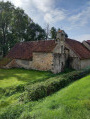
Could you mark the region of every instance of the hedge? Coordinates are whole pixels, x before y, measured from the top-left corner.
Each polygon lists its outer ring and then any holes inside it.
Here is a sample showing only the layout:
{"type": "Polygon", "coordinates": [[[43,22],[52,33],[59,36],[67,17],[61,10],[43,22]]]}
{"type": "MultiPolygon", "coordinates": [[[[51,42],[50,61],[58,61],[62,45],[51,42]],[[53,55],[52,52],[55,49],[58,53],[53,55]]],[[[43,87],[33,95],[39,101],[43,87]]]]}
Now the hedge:
{"type": "Polygon", "coordinates": [[[24,98],[24,101],[32,101],[30,100],[34,101],[42,98],[46,96],[50,95],[55,92],[71,83],[72,82],[81,78],[85,76],[90,73],[90,69],[86,69],[84,70],[79,71],[75,71],[65,74],[64,74],[61,76],[58,75],[58,76],[51,78],[45,81],[40,83],[41,82],[31,85],[29,85],[25,87],[25,91],[24,94],[21,95],[20,99],[23,100],[24,98]]]}

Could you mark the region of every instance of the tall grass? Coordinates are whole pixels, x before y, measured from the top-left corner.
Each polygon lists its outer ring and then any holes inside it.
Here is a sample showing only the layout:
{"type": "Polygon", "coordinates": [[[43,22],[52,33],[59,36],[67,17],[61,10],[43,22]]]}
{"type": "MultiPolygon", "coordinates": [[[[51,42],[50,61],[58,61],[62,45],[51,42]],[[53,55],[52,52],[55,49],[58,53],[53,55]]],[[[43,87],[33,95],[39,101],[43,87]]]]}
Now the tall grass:
{"type": "Polygon", "coordinates": [[[5,111],[0,114],[0,119],[89,119],[90,115],[90,82],[90,75],[87,76],[75,82],[52,95],[42,99],[42,100],[37,101],[33,102],[31,102],[24,104],[17,104],[16,106],[14,105],[7,108],[6,109],[5,111]]]}

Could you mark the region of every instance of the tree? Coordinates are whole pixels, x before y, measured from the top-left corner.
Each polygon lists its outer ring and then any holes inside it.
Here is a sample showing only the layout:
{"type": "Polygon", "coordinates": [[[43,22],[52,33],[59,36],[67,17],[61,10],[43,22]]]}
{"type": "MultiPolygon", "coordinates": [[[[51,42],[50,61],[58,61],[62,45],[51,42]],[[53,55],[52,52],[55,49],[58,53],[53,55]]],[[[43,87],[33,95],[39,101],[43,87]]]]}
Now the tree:
{"type": "Polygon", "coordinates": [[[57,32],[55,27],[52,27],[50,31],[51,33],[51,37],[52,39],[56,39],[57,32]]]}
{"type": "Polygon", "coordinates": [[[5,55],[6,57],[7,52],[16,44],[14,43],[20,42],[34,40],[40,40],[45,37],[45,32],[39,25],[34,23],[30,17],[25,13],[23,9],[17,8],[9,2],[0,2],[0,52],[2,52],[4,58],[5,55]]]}
{"type": "Polygon", "coordinates": [[[3,3],[5,2],[0,2],[0,28],[1,38],[2,36],[1,41],[2,39],[1,44],[0,42],[2,49],[1,47],[3,54],[3,56],[5,56],[8,48],[8,41],[7,36],[10,31],[9,32],[10,28],[10,26],[12,15],[12,11],[13,13],[14,6],[9,2],[3,3]]]}

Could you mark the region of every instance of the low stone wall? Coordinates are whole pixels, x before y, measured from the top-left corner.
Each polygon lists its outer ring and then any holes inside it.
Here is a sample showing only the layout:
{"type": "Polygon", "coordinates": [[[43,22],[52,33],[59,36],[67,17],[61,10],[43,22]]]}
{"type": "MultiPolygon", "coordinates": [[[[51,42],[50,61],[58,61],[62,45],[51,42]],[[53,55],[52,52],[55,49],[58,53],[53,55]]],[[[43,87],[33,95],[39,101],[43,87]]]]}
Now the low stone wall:
{"type": "Polygon", "coordinates": [[[26,60],[15,59],[10,62],[6,67],[7,68],[11,68],[16,67],[28,69],[33,69],[37,70],[46,71],[50,70],[51,72],[53,60],[53,56],[52,53],[33,53],[33,60],[32,61],[26,60]]]}
{"type": "Polygon", "coordinates": [[[34,69],[43,70],[48,71],[46,70],[51,70],[52,69],[53,57],[52,53],[35,53],[34,51],[33,56],[33,60],[32,64],[34,69]]]}
{"type": "Polygon", "coordinates": [[[17,64],[16,59],[14,59],[5,66],[3,67],[6,68],[17,68],[21,67],[17,64]]]}
{"type": "Polygon", "coordinates": [[[81,69],[88,67],[90,67],[90,59],[83,59],[85,60],[81,60],[81,69]]]}
{"type": "Polygon", "coordinates": [[[70,67],[72,67],[72,68],[77,70],[81,69],[80,60],[78,57],[73,57],[71,61],[70,59],[70,67]]]}

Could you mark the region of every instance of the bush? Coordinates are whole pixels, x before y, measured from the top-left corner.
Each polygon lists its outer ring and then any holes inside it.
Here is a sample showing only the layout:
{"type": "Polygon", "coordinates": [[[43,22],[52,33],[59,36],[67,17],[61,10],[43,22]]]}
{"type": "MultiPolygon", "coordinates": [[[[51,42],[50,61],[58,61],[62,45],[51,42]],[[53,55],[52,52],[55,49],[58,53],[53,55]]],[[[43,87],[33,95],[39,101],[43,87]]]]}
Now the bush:
{"type": "Polygon", "coordinates": [[[0,114],[0,119],[16,119],[20,116],[23,111],[23,106],[19,105],[15,105],[17,106],[12,107],[14,108],[8,107],[4,113],[0,114]]]}
{"type": "Polygon", "coordinates": [[[35,119],[31,117],[29,112],[23,112],[19,119],[35,119]]]}
{"type": "Polygon", "coordinates": [[[6,89],[0,88],[0,96],[5,95],[6,96],[10,96],[17,92],[22,92],[26,90],[24,90],[24,86],[25,85],[21,84],[13,87],[4,88],[6,89]]]}
{"type": "MultiPolygon", "coordinates": [[[[46,96],[50,95],[55,92],[71,83],[72,82],[81,78],[85,76],[90,73],[90,69],[85,69],[87,70],[75,71],[65,74],[63,74],[63,75],[59,77],[59,75],[53,78],[51,78],[43,82],[39,83],[38,83],[31,85],[26,86],[25,91],[26,89],[26,92],[24,96],[26,102],[27,99],[27,101],[34,100],[32,101],[37,100],[46,96]]],[[[23,97],[22,95],[21,97],[23,97]]]]}

